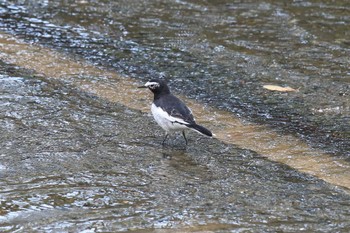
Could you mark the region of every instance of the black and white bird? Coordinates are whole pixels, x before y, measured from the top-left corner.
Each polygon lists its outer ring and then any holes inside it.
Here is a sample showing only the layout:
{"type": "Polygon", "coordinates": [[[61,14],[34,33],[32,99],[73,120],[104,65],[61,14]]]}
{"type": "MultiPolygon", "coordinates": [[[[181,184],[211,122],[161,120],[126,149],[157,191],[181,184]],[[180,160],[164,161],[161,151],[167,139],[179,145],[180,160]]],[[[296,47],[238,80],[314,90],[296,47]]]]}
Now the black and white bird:
{"type": "Polygon", "coordinates": [[[144,86],[140,86],[139,88],[149,88],[154,94],[154,98],[153,102],[151,106],[151,110],[154,118],[157,123],[165,130],[166,134],[162,144],[164,144],[168,136],[171,132],[181,131],[187,145],[188,142],[185,134],[185,130],[190,129],[207,136],[212,137],[212,133],[204,127],[197,124],[196,123],[191,110],[178,98],[171,93],[165,81],[161,80],[154,79],[147,82],[144,86]]]}

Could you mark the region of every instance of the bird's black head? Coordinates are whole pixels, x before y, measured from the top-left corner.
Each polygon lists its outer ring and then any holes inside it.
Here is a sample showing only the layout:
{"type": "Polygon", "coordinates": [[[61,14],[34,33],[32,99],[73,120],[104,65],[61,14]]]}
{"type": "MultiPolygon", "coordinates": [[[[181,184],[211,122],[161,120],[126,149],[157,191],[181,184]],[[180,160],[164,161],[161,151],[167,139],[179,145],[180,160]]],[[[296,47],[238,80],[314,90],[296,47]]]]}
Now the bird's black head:
{"type": "Polygon", "coordinates": [[[148,88],[156,95],[169,94],[170,92],[170,91],[165,81],[163,80],[155,79],[153,79],[149,81],[143,86],[138,87],[141,88],[148,88]]]}

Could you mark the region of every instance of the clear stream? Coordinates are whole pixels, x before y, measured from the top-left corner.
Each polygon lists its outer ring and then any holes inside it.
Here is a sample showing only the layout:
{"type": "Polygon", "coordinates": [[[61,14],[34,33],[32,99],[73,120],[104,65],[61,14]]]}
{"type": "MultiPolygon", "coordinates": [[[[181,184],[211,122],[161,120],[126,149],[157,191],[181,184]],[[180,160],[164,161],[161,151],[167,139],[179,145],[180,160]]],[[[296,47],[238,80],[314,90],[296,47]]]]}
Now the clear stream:
{"type": "MultiPolygon", "coordinates": [[[[163,133],[148,114],[88,91],[88,88],[77,88],[76,82],[103,83],[108,86],[118,85],[118,81],[110,77],[85,76],[72,68],[66,70],[66,79],[57,79],[53,73],[42,74],[36,66],[17,65],[22,58],[38,51],[37,59],[44,62],[46,58],[42,48],[54,50],[66,61],[82,61],[140,83],[152,77],[162,77],[168,80],[174,92],[202,104],[228,113],[246,122],[261,124],[281,135],[292,135],[316,150],[322,151],[337,159],[345,161],[341,166],[349,166],[350,155],[350,7],[347,1],[248,1],[140,1],[83,1],[14,1],[0,0],[0,7],[0,225],[0,231],[7,232],[225,232],[350,232],[350,193],[348,188],[340,187],[281,163],[271,161],[253,150],[243,149],[236,145],[189,134],[189,146],[185,148],[181,136],[173,136],[168,146],[160,147],[163,133]],[[8,44],[3,38],[5,34],[24,41],[29,46],[37,46],[30,52],[19,47],[6,54],[8,44]],[[297,92],[274,92],[262,88],[267,84],[293,87],[297,92]]],[[[122,97],[148,104],[152,99],[142,99],[118,88],[122,97]]],[[[52,69],[64,70],[68,67],[52,63],[52,69]]],[[[214,122],[224,129],[225,122],[214,122]]]]}

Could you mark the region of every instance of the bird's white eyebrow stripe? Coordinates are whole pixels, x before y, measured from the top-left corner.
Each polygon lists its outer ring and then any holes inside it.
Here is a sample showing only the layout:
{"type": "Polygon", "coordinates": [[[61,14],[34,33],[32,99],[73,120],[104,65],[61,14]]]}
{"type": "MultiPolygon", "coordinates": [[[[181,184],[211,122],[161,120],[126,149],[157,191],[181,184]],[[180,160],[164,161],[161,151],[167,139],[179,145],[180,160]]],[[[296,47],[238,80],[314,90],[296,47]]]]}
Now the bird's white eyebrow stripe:
{"type": "Polygon", "coordinates": [[[148,81],[145,85],[147,87],[153,85],[159,86],[159,83],[157,82],[152,82],[148,81]]]}

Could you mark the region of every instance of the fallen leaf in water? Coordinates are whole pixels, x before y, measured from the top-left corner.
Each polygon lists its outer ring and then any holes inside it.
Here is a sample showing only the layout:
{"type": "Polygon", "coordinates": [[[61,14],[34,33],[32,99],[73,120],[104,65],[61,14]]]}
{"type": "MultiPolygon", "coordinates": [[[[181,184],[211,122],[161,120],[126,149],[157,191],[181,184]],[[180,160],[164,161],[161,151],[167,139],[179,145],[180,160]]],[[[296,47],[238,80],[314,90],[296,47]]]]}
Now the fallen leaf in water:
{"type": "Polygon", "coordinates": [[[290,87],[283,87],[275,85],[264,85],[263,88],[274,91],[287,92],[296,92],[297,90],[290,87]]]}

